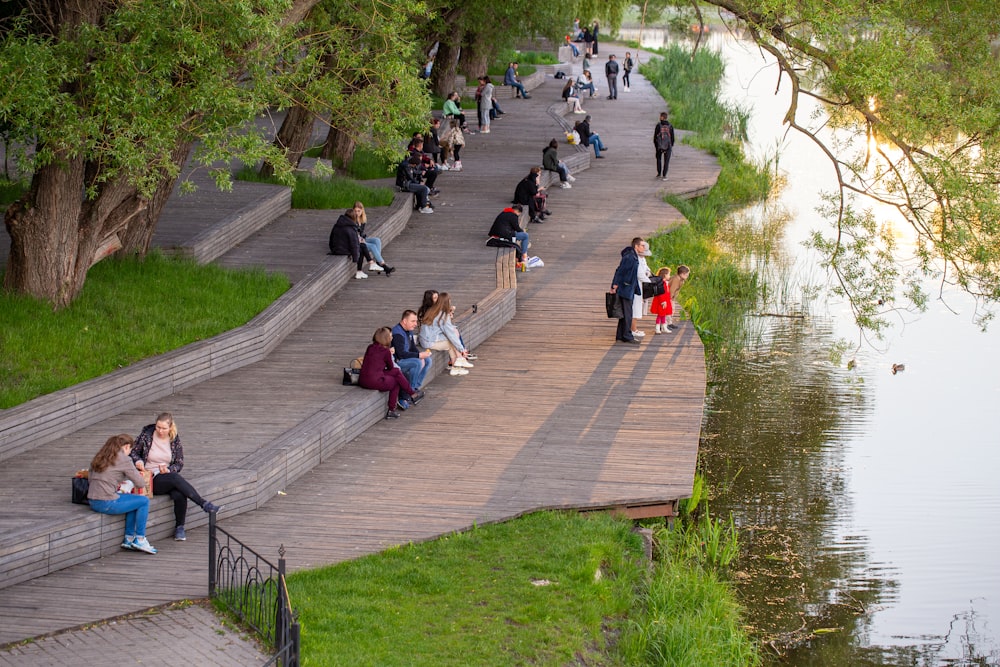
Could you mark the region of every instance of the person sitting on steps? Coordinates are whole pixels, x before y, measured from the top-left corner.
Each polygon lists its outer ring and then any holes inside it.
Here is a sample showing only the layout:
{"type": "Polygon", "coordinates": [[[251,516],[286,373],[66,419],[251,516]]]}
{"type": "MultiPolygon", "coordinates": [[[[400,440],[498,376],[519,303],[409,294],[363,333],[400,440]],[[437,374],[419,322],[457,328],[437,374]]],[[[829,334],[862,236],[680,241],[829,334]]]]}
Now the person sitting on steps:
{"type": "Polygon", "coordinates": [[[598,133],[592,132],[590,126],[591,115],[586,115],[584,119],[576,123],[574,128],[581,138],[581,145],[585,146],[593,146],[595,153],[595,159],[604,159],[600,152],[608,150],[602,141],[598,133]]]}
{"type": "Polygon", "coordinates": [[[571,188],[570,181],[576,180],[570,173],[567,165],[558,159],[558,141],[553,137],[545,149],[543,149],[543,169],[558,173],[560,180],[560,187],[567,189],[571,188]]]}
{"type": "Polygon", "coordinates": [[[421,182],[422,170],[420,164],[422,159],[418,156],[410,155],[398,165],[396,173],[396,185],[399,190],[412,192],[416,195],[420,213],[431,214],[435,211],[429,202],[430,188],[421,182]]]}
{"type": "Polygon", "coordinates": [[[545,188],[539,185],[541,168],[535,166],[530,169],[528,175],[520,181],[516,187],[513,200],[515,204],[528,207],[530,223],[541,223],[551,212],[545,208],[539,208],[539,194],[543,194],[545,188]]]}
{"type": "Polygon", "coordinates": [[[386,419],[395,419],[401,417],[397,409],[400,392],[407,396],[410,404],[415,404],[423,398],[424,393],[413,389],[400,369],[394,365],[392,353],[392,335],[389,327],[381,327],[373,334],[372,341],[365,352],[359,376],[359,386],[368,389],[389,392],[386,419]]]}
{"type": "Polygon", "coordinates": [[[504,81],[504,85],[510,86],[516,89],[515,97],[520,97],[524,99],[530,99],[530,97],[527,93],[517,74],[518,64],[515,60],[515,62],[510,62],[505,74],[504,81]]]}
{"type": "Polygon", "coordinates": [[[184,465],[183,449],[176,424],[171,414],[164,411],[156,417],[155,422],[144,427],[135,441],[130,453],[130,457],[139,471],[149,471],[153,474],[152,495],[169,495],[173,501],[175,524],[174,539],[180,541],[186,540],[185,524],[188,498],[208,513],[218,512],[222,507],[204,499],[180,473],[184,465]]]}
{"type": "MultiPolygon", "coordinates": [[[[356,219],[356,212],[353,208],[348,210],[338,218],[330,234],[329,245],[331,255],[345,255],[351,257],[357,267],[355,279],[363,279],[369,276],[362,270],[365,261],[371,262],[375,261],[368,249],[361,241],[359,229],[356,219]]],[[[383,263],[381,265],[386,276],[390,275],[396,269],[383,263]]]]}

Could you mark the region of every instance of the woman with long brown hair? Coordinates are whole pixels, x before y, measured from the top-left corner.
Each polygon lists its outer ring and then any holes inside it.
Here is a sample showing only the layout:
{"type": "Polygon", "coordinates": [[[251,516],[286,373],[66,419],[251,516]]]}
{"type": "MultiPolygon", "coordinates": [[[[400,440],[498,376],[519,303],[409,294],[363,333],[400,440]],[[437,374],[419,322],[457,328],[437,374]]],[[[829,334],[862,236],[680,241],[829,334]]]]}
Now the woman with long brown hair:
{"type": "Polygon", "coordinates": [[[449,355],[449,366],[451,375],[467,375],[469,368],[473,368],[473,364],[467,360],[468,352],[463,343],[460,335],[452,320],[455,309],[447,292],[442,292],[434,302],[425,310],[421,320],[421,326],[419,336],[421,345],[426,348],[436,350],[446,350],[449,355]]]}
{"type": "Polygon", "coordinates": [[[118,487],[127,478],[137,487],[142,488],[146,483],[129,456],[133,443],[131,436],[124,433],[110,437],[93,459],[90,466],[88,500],[92,510],[99,513],[111,515],[125,514],[125,530],[124,539],[121,545],[123,549],[140,551],[154,555],[158,551],[149,543],[145,535],[149,508],[149,500],[145,495],[118,493],[118,487]]]}
{"type": "Polygon", "coordinates": [[[217,512],[222,508],[202,498],[191,484],[181,476],[180,472],[184,465],[184,454],[176,423],[170,413],[164,412],[157,416],[155,422],[143,428],[136,440],[130,456],[139,471],[150,471],[153,475],[153,495],[170,495],[174,504],[175,526],[174,539],[180,541],[186,540],[185,524],[188,498],[192,500],[206,512],[217,512]]]}

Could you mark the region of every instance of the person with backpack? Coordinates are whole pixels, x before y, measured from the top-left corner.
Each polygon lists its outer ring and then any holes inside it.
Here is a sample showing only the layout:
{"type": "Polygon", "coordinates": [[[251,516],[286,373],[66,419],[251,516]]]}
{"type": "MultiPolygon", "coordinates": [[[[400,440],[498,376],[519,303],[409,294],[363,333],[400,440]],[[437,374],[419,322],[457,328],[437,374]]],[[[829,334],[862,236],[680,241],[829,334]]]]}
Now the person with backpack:
{"type": "Polygon", "coordinates": [[[667,112],[660,113],[660,120],[654,128],[653,141],[656,153],[657,173],[657,178],[666,181],[669,164],[675,139],[675,135],[674,128],[669,121],[667,112]]]}

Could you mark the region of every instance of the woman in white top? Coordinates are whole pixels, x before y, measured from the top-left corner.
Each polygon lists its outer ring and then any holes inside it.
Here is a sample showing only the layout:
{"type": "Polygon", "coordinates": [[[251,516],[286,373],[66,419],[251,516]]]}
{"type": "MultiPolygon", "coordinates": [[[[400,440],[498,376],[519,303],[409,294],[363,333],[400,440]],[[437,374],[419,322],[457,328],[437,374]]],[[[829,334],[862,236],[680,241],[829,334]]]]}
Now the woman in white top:
{"type": "Polygon", "coordinates": [[[461,337],[452,320],[455,309],[450,300],[450,295],[446,292],[442,292],[438,298],[426,311],[421,319],[421,325],[419,335],[419,341],[422,347],[434,350],[446,350],[449,355],[450,375],[465,375],[474,365],[467,360],[468,351],[462,342],[461,337]]]}
{"type": "Polygon", "coordinates": [[[153,475],[153,495],[170,495],[174,502],[175,526],[174,539],[180,541],[186,540],[185,525],[187,502],[189,498],[208,513],[220,511],[221,507],[202,498],[190,483],[181,476],[180,472],[184,465],[183,449],[172,414],[164,412],[157,416],[155,423],[146,426],[137,438],[130,455],[137,469],[141,471],[149,470],[153,475]]]}
{"type": "MultiPolygon", "coordinates": [[[[643,241],[642,247],[639,253],[637,275],[641,288],[641,283],[650,283],[652,273],[647,263],[646,258],[652,255],[648,242],[643,241]]],[[[633,306],[632,331],[633,337],[645,337],[645,332],[638,330],[638,320],[642,318],[645,310],[645,301],[640,293],[633,296],[633,306]]]]}

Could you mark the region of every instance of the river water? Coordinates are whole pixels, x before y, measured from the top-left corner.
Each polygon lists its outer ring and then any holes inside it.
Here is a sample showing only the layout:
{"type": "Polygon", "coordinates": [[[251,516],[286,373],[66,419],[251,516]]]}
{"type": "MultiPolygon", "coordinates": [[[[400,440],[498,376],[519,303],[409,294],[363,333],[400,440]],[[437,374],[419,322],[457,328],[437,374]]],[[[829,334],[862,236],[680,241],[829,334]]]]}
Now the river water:
{"type": "MultiPolygon", "coordinates": [[[[706,45],[721,52],[726,62],[725,96],[752,109],[750,151],[762,156],[779,150],[779,168],[788,182],[773,201],[751,213],[789,215],[784,237],[783,303],[763,310],[806,315],[802,317],[753,316],[749,324],[755,333],[741,354],[713,373],[702,445],[704,470],[716,494],[710,508],[716,516],[734,516],[743,549],[734,577],[753,624],[774,664],[838,667],[858,665],[1000,665],[1000,483],[1000,331],[996,323],[984,334],[974,322],[975,303],[950,289],[923,313],[901,315],[881,342],[861,341],[845,302],[811,291],[828,280],[801,240],[825,224],[815,211],[820,191],[833,189],[833,169],[810,141],[781,127],[788,100],[787,78],[776,95],[777,69],[752,44],[715,30],[706,45]],[[892,374],[892,364],[904,364],[905,370],[892,374]]],[[[662,46],[662,34],[647,33],[643,46],[662,46]]],[[[813,108],[805,101],[798,118],[807,120],[813,108]]]]}

